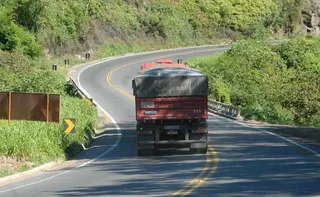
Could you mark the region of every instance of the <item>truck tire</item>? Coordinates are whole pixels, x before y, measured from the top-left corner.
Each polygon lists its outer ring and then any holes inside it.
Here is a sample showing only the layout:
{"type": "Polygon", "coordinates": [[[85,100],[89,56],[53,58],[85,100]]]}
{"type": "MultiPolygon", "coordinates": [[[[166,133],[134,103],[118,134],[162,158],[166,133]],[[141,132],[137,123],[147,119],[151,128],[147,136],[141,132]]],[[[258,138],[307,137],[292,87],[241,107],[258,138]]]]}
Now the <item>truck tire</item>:
{"type": "Polygon", "coordinates": [[[207,148],[201,148],[200,150],[199,148],[199,153],[204,154],[206,154],[208,150],[207,148]]]}
{"type": "Polygon", "coordinates": [[[189,152],[196,154],[206,154],[208,149],[206,148],[193,148],[189,150],[191,151],[189,152]]]}
{"type": "Polygon", "coordinates": [[[144,156],[153,156],[154,154],[154,150],[138,150],[138,156],[141,156],[139,157],[144,156]]]}

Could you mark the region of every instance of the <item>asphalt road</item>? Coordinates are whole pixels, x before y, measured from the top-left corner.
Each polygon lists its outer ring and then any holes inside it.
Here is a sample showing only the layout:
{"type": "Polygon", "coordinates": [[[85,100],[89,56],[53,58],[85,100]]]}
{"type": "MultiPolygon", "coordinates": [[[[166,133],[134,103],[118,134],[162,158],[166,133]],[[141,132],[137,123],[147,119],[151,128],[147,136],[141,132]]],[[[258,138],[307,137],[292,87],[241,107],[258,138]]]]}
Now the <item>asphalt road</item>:
{"type": "Polygon", "coordinates": [[[209,55],[226,49],[208,46],[190,49],[183,49],[135,55],[114,59],[83,69],[83,67],[75,68],[71,75],[79,77],[79,81],[84,90],[105,110],[109,113],[116,123],[107,131],[103,132],[90,149],[77,156],[77,162],[65,168],[47,172],[26,180],[0,187],[0,197],[23,196],[144,196],[163,196],[178,195],[201,196],[320,196],[320,157],[274,135],[213,115],[209,119],[209,143],[211,148],[207,155],[188,155],[183,152],[163,153],[156,156],[143,158],[137,157],[135,134],[134,102],[132,98],[131,81],[137,72],[142,63],[153,61],[163,57],[175,60],[179,58],[186,60],[193,57],[209,55]]]}

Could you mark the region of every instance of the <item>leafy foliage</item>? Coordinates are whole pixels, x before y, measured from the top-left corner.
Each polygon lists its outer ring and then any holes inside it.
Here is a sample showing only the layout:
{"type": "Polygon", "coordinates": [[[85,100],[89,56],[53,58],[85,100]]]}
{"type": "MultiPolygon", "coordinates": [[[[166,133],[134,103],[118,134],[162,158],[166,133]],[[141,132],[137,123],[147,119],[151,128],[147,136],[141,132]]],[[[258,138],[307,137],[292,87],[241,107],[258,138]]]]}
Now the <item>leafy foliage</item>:
{"type": "Polygon", "coordinates": [[[41,55],[41,49],[40,45],[36,42],[35,36],[31,33],[27,31],[22,27],[13,22],[13,16],[10,9],[0,6],[0,22],[1,20],[0,27],[0,48],[1,50],[5,50],[13,52],[13,51],[18,50],[25,54],[30,56],[32,57],[41,55]]]}
{"type": "Polygon", "coordinates": [[[19,52],[15,53],[10,53],[0,52],[0,91],[6,91],[29,92],[35,92],[54,93],[63,94],[66,81],[64,76],[56,72],[52,72],[46,64],[39,64],[39,61],[29,59],[19,52]]]}
{"type": "MultiPolygon", "coordinates": [[[[249,118],[272,122],[313,126],[319,126],[320,96],[320,63],[319,54],[320,50],[319,39],[308,40],[298,37],[274,47],[263,43],[250,40],[243,40],[236,43],[225,53],[217,56],[202,58],[198,58],[190,61],[190,64],[196,68],[200,69],[209,75],[210,79],[210,86],[214,89],[218,89],[222,86],[215,81],[222,81],[230,90],[231,102],[235,105],[242,107],[242,115],[249,118]]],[[[212,96],[218,100],[220,96],[218,91],[211,91],[212,96]]]]}
{"type": "MultiPolygon", "coordinates": [[[[51,72],[48,62],[44,61],[43,54],[49,55],[62,54],[69,49],[73,55],[83,49],[101,46],[100,54],[106,56],[150,50],[159,46],[166,47],[206,44],[225,37],[236,39],[240,35],[261,40],[269,38],[271,34],[283,29],[288,35],[297,31],[301,16],[302,0],[192,0],[186,1],[164,0],[67,0],[0,0],[0,91],[14,91],[58,93],[62,95],[62,117],[74,117],[81,123],[77,126],[79,133],[71,137],[63,136],[59,125],[33,122],[15,122],[9,125],[4,122],[0,122],[0,154],[22,157],[41,163],[57,158],[65,157],[63,151],[74,142],[84,142],[89,128],[93,125],[96,118],[96,111],[82,100],[68,96],[66,92],[65,73],[51,72]]],[[[320,126],[319,102],[320,40],[306,41],[298,38],[274,48],[254,41],[240,41],[228,52],[222,55],[192,60],[193,64],[210,75],[210,89],[212,97],[220,101],[241,106],[245,116],[274,122],[291,123],[320,126]]]]}
{"type": "Polygon", "coordinates": [[[60,123],[65,118],[74,117],[77,121],[77,134],[68,136],[63,134],[61,128],[61,124],[53,123],[48,123],[32,121],[11,121],[9,125],[6,121],[0,121],[0,155],[11,156],[35,163],[36,165],[57,159],[65,159],[67,150],[74,144],[78,144],[87,142],[87,136],[93,129],[97,116],[96,110],[93,106],[89,106],[83,99],[72,97],[67,94],[66,87],[66,78],[62,73],[51,71],[46,63],[36,59],[32,59],[18,51],[12,53],[0,51],[0,91],[31,92],[54,93],[61,94],[61,116],[60,123]]]}
{"type": "MultiPolygon", "coordinates": [[[[134,0],[130,1],[108,0],[71,0],[67,1],[35,0],[2,0],[0,4],[0,18],[2,22],[0,26],[0,49],[12,51],[19,50],[32,57],[41,55],[41,46],[47,48],[56,53],[59,47],[66,47],[71,41],[83,45],[92,45],[91,37],[99,37],[101,33],[105,34],[102,40],[107,41],[109,37],[120,39],[151,37],[164,42],[172,46],[177,45],[210,43],[210,40],[215,38],[223,32],[230,30],[240,32],[244,35],[257,39],[263,39],[269,37],[270,33],[283,29],[290,34],[296,30],[301,17],[301,11],[303,4],[303,0],[249,0],[245,1],[233,0],[192,0],[188,1],[160,0],[149,1],[134,0]],[[94,29],[96,23],[101,24],[98,31],[94,29]]],[[[221,36],[229,36],[226,32],[221,36]]]]}

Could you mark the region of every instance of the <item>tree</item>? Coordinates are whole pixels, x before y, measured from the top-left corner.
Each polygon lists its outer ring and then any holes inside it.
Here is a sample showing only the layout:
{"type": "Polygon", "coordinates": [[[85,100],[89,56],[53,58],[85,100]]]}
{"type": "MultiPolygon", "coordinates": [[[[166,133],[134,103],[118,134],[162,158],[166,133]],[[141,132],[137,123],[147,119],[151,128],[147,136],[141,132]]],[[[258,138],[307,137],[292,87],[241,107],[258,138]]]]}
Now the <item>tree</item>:
{"type": "Polygon", "coordinates": [[[39,56],[41,53],[41,48],[39,44],[38,44],[34,35],[15,23],[14,22],[12,13],[10,9],[5,7],[0,7],[0,22],[1,20],[0,27],[0,49],[2,50],[13,51],[18,50],[22,52],[24,54],[28,55],[32,57],[39,56]]]}

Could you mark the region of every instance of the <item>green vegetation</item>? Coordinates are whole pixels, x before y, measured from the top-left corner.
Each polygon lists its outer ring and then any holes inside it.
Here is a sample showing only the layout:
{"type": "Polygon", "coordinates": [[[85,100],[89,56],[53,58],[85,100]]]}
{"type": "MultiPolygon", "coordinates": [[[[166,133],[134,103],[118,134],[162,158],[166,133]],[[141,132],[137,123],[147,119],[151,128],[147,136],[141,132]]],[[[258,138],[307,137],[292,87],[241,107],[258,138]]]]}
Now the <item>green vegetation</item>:
{"type": "Polygon", "coordinates": [[[251,118],[274,123],[281,123],[320,127],[320,121],[320,42],[320,38],[310,39],[306,39],[298,37],[285,42],[277,46],[273,46],[264,43],[251,40],[243,40],[233,44],[230,50],[223,54],[204,58],[198,58],[194,59],[189,62],[192,66],[203,71],[210,76],[211,97],[219,101],[224,97],[227,104],[230,98],[231,103],[242,108],[242,115],[247,118],[251,118]]]}
{"type": "MultiPolygon", "coordinates": [[[[31,162],[34,166],[58,159],[66,159],[67,156],[71,156],[70,151],[77,145],[87,142],[89,134],[91,134],[97,118],[96,110],[93,106],[89,106],[86,101],[68,94],[69,90],[65,76],[65,72],[61,73],[51,71],[45,62],[30,59],[19,52],[14,52],[10,53],[4,52],[0,52],[0,91],[31,92],[56,93],[61,95],[61,123],[64,118],[72,117],[76,119],[76,125],[77,133],[70,135],[63,134],[62,129],[62,125],[57,123],[50,123],[31,121],[11,121],[9,125],[7,121],[0,121],[0,156],[19,158],[24,161],[31,162]]],[[[0,176],[7,175],[14,172],[2,168],[0,176]]],[[[27,168],[16,169],[19,171],[27,168]]]]}
{"type": "Polygon", "coordinates": [[[85,143],[87,139],[87,132],[92,132],[93,123],[96,121],[96,112],[94,108],[89,106],[84,100],[67,96],[62,96],[62,110],[61,115],[63,118],[72,117],[76,118],[76,124],[77,133],[70,135],[63,134],[61,124],[40,122],[24,121],[11,121],[9,125],[6,121],[2,121],[0,125],[0,141],[2,142],[0,145],[0,151],[1,155],[12,156],[29,160],[39,164],[54,160],[55,159],[65,159],[65,152],[69,146],[70,146],[74,143],[85,143]]]}
{"type": "Polygon", "coordinates": [[[214,43],[224,38],[234,40],[242,36],[248,36],[261,39],[269,38],[271,34],[283,31],[287,35],[297,30],[301,19],[301,11],[304,0],[249,0],[245,1],[233,0],[195,0],[185,1],[163,0],[146,1],[136,0],[129,1],[113,0],[71,0],[67,2],[63,1],[39,0],[2,0],[0,4],[0,50],[19,51],[31,57],[42,57],[42,48],[51,54],[61,55],[67,53],[73,54],[77,52],[99,47],[104,44],[108,45],[116,40],[122,40],[125,44],[134,42],[139,43],[139,47],[147,45],[160,45],[170,47],[214,43]]]}
{"type": "MultiPolygon", "coordinates": [[[[159,49],[235,41],[247,37],[260,40],[267,40],[282,31],[284,35],[291,35],[299,29],[303,0],[195,0],[185,1],[163,0],[71,0],[67,1],[37,0],[1,0],[0,8],[0,91],[11,91],[57,93],[62,95],[62,111],[61,118],[74,117],[77,121],[77,134],[68,136],[62,135],[60,124],[22,121],[13,121],[9,124],[5,121],[0,122],[0,155],[19,158],[39,164],[59,158],[65,158],[66,149],[76,143],[83,143],[95,122],[95,109],[80,99],[68,94],[66,82],[67,67],[62,66],[65,58],[70,59],[71,66],[85,61],[74,57],[90,50],[94,51],[93,58],[159,49]],[[58,72],[50,71],[53,63],[59,64],[58,72]]],[[[315,66],[318,60],[318,50],[314,41],[296,40],[276,48],[254,42],[241,42],[236,45],[226,54],[204,60],[198,59],[200,67],[210,74],[212,94],[217,100],[242,106],[244,115],[277,122],[319,125],[319,112],[315,112],[319,104],[314,102],[319,94],[310,94],[317,91],[315,66]],[[303,51],[295,44],[304,45],[303,51]],[[235,64],[239,67],[230,66],[235,64]]],[[[8,174],[10,170],[0,168],[0,174],[8,174]]]]}
{"type": "Polygon", "coordinates": [[[13,159],[9,160],[2,160],[0,161],[6,163],[2,165],[9,166],[11,167],[0,167],[0,177],[3,177],[11,175],[18,172],[22,172],[31,169],[32,167],[36,167],[36,165],[32,164],[32,163],[20,160],[19,159],[14,161],[13,159]]]}

